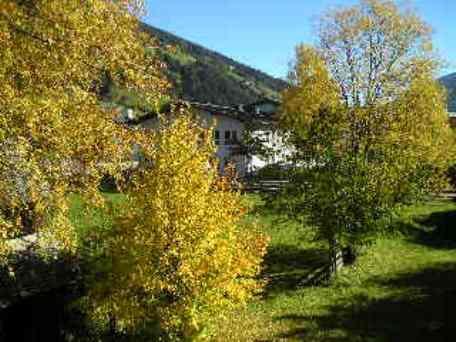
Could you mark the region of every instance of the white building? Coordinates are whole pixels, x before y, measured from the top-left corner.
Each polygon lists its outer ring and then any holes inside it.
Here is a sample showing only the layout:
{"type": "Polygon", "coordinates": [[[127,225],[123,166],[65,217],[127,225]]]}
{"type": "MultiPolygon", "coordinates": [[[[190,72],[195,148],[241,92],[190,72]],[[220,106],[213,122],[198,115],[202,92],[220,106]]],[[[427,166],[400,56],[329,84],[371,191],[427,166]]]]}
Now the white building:
{"type": "Polygon", "coordinates": [[[286,163],[291,153],[290,149],[286,146],[284,136],[277,126],[280,103],[276,101],[268,99],[266,99],[244,106],[243,109],[249,113],[253,113],[255,125],[251,135],[262,143],[264,149],[270,152],[266,154],[252,154],[249,166],[251,172],[272,164],[286,163]]]}
{"type": "Polygon", "coordinates": [[[202,123],[207,127],[213,127],[213,132],[214,142],[217,148],[216,155],[219,161],[219,170],[222,174],[226,166],[230,164],[234,165],[239,176],[244,177],[248,171],[250,159],[243,150],[243,139],[245,132],[245,124],[246,117],[242,112],[232,107],[213,105],[209,104],[191,103],[192,107],[198,111],[201,117],[202,123]]]}
{"type": "Polygon", "coordinates": [[[231,163],[236,166],[237,173],[240,177],[244,177],[249,173],[271,164],[285,163],[290,155],[290,151],[286,146],[282,135],[277,126],[277,114],[279,109],[280,103],[276,101],[267,99],[250,104],[234,107],[220,106],[208,104],[192,103],[193,108],[199,110],[202,118],[210,127],[214,127],[214,137],[217,148],[216,154],[220,162],[220,170],[222,174],[226,164],[231,163]],[[246,133],[251,135],[254,140],[262,145],[260,149],[268,150],[267,155],[257,154],[245,140],[246,133]]]}
{"type": "MultiPolygon", "coordinates": [[[[203,125],[213,128],[214,141],[217,148],[216,152],[219,162],[219,169],[222,174],[227,165],[231,164],[235,166],[238,176],[243,177],[249,173],[269,164],[284,162],[288,153],[281,136],[276,127],[276,115],[280,103],[269,100],[265,100],[248,105],[230,106],[222,106],[205,103],[190,103],[191,107],[199,113],[203,125]],[[247,132],[249,132],[268,149],[273,152],[267,157],[256,155],[249,147],[244,138],[247,132]]],[[[139,124],[143,127],[154,129],[158,125],[155,117],[147,117],[143,120],[139,119],[131,119],[131,112],[123,116],[123,120],[129,121],[133,124],[139,124]]]]}

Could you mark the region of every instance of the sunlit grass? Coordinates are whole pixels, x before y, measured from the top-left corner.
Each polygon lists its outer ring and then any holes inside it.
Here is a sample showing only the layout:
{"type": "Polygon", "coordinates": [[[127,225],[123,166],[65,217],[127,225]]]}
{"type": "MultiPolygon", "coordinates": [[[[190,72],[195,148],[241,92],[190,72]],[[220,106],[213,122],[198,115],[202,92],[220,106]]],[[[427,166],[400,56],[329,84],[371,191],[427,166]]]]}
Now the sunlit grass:
{"type": "MultiPolygon", "coordinates": [[[[325,245],[315,240],[314,231],[267,209],[257,196],[247,196],[246,200],[252,203],[253,208],[246,221],[256,220],[262,228],[272,239],[264,264],[263,276],[271,280],[264,293],[253,301],[246,309],[238,311],[220,323],[218,341],[405,341],[452,341],[456,334],[452,327],[452,319],[456,314],[456,204],[448,200],[432,201],[422,205],[404,209],[397,221],[398,233],[386,235],[365,251],[354,266],[345,268],[329,284],[318,286],[305,286],[300,282],[310,269],[327,261],[325,245]]],[[[87,210],[78,197],[74,196],[71,217],[82,237],[93,229],[109,229],[113,219],[105,210],[87,210]]],[[[124,197],[117,194],[108,194],[107,199],[119,210],[125,209],[124,197]]]]}
{"type": "Polygon", "coordinates": [[[70,218],[76,229],[78,236],[82,239],[92,231],[103,229],[109,229],[112,225],[112,216],[108,208],[112,206],[116,210],[125,210],[125,196],[117,193],[103,193],[106,203],[106,208],[96,208],[86,203],[77,195],[72,195],[71,197],[70,218]]]}
{"type": "MultiPolygon", "coordinates": [[[[270,286],[262,297],[257,299],[246,309],[235,313],[220,326],[219,341],[394,341],[448,341],[456,335],[452,327],[456,303],[456,245],[448,239],[450,226],[456,228],[456,204],[450,201],[434,201],[423,205],[405,209],[401,214],[400,223],[401,234],[383,237],[363,254],[353,267],[344,268],[330,284],[310,287],[290,283],[286,286],[270,286]]],[[[260,218],[271,237],[270,253],[280,246],[289,246],[288,251],[305,251],[316,246],[311,233],[294,222],[275,225],[273,213],[260,218]]],[[[294,259],[295,255],[291,252],[288,263],[282,263],[282,272],[304,271],[309,260],[305,258],[294,259]]],[[[266,268],[265,273],[276,273],[281,270],[266,268]]],[[[287,261],[284,249],[283,259],[287,261]]],[[[277,268],[281,263],[275,262],[277,268]]]]}

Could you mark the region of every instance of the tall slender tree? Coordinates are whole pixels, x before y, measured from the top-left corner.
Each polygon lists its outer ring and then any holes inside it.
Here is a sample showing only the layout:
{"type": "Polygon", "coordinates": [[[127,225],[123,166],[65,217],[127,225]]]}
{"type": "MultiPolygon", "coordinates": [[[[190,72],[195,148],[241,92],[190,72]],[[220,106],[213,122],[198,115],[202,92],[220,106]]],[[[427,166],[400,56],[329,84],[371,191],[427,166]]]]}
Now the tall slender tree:
{"type": "Polygon", "coordinates": [[[432,47],[431,30],[412,10],[401,7],[388,0],[362,0],[359,4],[330,11],[322,16],[318,28],[318,42],[314,47],[299,45],[295,64],[290,73],[290,87],[284,92],[281,122],[296,150],[295,160],[301,165],[296,171],[293,187],[288,193],[294,210],[306,213],[311,223],[317,227],[322,237],[329,242],[332,260],[341,246],[356,247],[370,240],[396,208],[431,193],[438,192],[445,180],[444,174],[453,151],[444,91],[434,78],[439,64],[432,47]]]}

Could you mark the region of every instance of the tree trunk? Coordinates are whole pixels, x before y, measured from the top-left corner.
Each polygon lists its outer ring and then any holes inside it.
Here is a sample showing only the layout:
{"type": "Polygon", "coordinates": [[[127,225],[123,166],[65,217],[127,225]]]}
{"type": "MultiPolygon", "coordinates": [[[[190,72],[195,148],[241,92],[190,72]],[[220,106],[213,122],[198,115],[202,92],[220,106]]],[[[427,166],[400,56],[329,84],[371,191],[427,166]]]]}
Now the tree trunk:
{"type": "Polygon", "coordinates": [[[34,212],[35,208],[35,203],[33,202],[27,202],[27,206],[23,209],[19,213],[22,225],[22,233],[26,235],[36,233],[37,227],[40,223],[34,212]]]}
{"type": "Polygon", "coordinates": [[[342,253],[339,245],[336,239],[334,238],[329,241],[329,248],[330,270],[330,277],[331,277],[336,274],[342,268],[343,264],[342,253]]]}
{"type": "Polygon", "coordinates": [[[358,255],[356,248],[353,247],[355,246],[349,245],[345,247],[344,247],[342,251],[343,263],[345,265],[351,265],[355,263],[358,255]]]}
{"type": "Polygon", "coordinates": [[[109,323],[108,321],[109,327],[109,335],[108,337],[109,341],[116,341],[118,337],[117,334],[117,326],[116,319],[113,314],[109,314],[109,323]]]}

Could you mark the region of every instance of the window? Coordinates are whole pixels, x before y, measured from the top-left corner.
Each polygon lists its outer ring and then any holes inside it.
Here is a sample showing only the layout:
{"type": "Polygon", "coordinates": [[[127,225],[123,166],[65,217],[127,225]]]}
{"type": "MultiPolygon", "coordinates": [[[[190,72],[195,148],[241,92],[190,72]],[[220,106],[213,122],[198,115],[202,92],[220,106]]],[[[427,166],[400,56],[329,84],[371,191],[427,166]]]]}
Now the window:
{"type": "Polygon", "coordinates": [[[231,140],[233,144],[237,143],[238,141],[237,131],[231,131],[231,140]]]}
{"type": "Polygon", "coordinates": [[[225,141],[225,145],[230,145],[231,143],[231,131],[225,131],[224,139],[225,141]]]}
{"type": "Polygon", "coordinates": [[[225,145],[235,145],[239,142],[238,139],[238,135],[237,131],[225,131],[225,145]]]}
{"type": "Polygon", "coordinates": [[[215,144],[218,145],[220,144],[220,132],[219,130],[215,130],[214,132],[214,136],[215,144]]]}
{"type": "Polygon", "coordinates": [[[238,143],[238,132],[234,130],[230,131],[226,130],[224,134],[225,145],[234,145],[238,143]]]}

